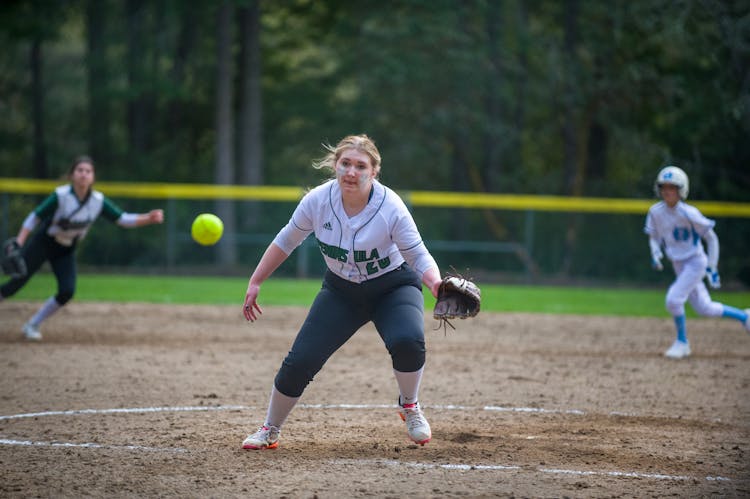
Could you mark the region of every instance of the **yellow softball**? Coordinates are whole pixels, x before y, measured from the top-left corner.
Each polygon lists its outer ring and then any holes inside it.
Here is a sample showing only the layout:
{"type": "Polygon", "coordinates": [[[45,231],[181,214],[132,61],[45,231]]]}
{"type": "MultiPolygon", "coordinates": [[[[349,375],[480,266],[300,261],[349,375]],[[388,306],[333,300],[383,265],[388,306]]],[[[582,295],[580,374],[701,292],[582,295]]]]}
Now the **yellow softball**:
{"type": "Polygon", "coordinates": [[[221,219],[213,214],[207,213],[203,213],[198,215],[192,223],[191,232],[192,238],[198,243],[205,246],[210,246],[216,244],[223,234],[223,223],[221,219]]]}

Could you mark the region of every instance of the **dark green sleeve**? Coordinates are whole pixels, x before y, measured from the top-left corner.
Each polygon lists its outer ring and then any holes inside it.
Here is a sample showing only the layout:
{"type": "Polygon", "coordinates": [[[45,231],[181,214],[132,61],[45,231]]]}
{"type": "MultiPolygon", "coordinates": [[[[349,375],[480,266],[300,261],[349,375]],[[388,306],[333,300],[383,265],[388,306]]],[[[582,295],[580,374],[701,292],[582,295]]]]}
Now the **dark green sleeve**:
{"type": "Polygon", "coordinates": [[[103,200],[103,204],[102,211],[101,215],[108,220],[112,222],[116,222],[124,212],[123,210],[105,196],[103,200]]]}
{"type": "Polygon", "coordinates": [[[42,220],[50,219],[54,214],[58,206],[58,198],[56,192],[54,192],[49,196],[41,203],[34,209],[35,214],[42,220]]]}

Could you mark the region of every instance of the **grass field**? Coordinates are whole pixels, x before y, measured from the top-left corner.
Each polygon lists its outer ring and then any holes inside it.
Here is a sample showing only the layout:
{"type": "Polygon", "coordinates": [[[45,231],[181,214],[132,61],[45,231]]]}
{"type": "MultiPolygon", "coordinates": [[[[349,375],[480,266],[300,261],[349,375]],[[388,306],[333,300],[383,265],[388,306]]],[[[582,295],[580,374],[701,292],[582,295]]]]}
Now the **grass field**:
{"type": "MultiPolygon", "coordinates": [[[[482,285],[482,309],[486,311],[654,317],[665,317],[664,300],[666,289],[598,288],[510,285],[482,285]]],[[[78,280],[76,301],[123,302],[141,302],[167,304],[242,304],[248,279],[224,277],[199,277],[81,274],[78,280]]],[[[320,279],[302,280],[271,278],[262,286],[261,305],[309,305],[320,287],[320,279]]],[[[51,273],[39,273],[16,295],[17,299],[42,300],[50,296],[56,285],[51,273]]],[[[750,306],[750,292],[712,292],[713,299],[729,305],[744,308],[750,306]]],[[[434,303],[434,298],[426,296],[426,306],[429,310],[434,303]]],[[[688,316],[695,315],[688,306],[688,316]]]]}

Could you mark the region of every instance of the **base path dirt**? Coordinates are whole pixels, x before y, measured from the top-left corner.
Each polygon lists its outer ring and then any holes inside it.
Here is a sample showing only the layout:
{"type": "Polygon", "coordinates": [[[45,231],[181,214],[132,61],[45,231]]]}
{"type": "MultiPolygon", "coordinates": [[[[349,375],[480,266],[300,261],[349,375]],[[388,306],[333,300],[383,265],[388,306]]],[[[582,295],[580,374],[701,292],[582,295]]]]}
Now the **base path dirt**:
{"type": "Polygon", "coordinates": [[[42,326],[43,341],[31,344],[21,339],[20,328],[40,304],[11,300],[0,303],[0,496],[5,497],[419,497],[750,497],[750,336],[735,320],[695,319],[687,321],[693,356],[676,362],[662,356],[674,336],[670,319],[481,313],[474,319],[456,322],[457,331],[434,330],[435,320],[425,318],[428,358],[420,396],[434,439],[425,446],[412,445],[396,412],[397,389],[388,354],[372,325],[366,326],[332,357],[308,388],[284,427],[277,450],[244,451],[240,442],[262,423],[273,378],[305,315],[304,308],[268,307],[258,323],[245,323],[238,306],[174,306],[73,302],[42,326]]]}

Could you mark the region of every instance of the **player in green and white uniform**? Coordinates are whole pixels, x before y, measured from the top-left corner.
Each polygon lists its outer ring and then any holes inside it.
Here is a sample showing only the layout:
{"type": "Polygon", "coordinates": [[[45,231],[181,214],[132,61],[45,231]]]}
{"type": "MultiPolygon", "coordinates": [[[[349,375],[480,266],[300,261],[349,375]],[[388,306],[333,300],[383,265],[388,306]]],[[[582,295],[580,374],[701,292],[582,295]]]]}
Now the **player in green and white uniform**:
{"type": "Polygon", "coordinates": [[[436,298],[441,279],[439,269],[423,242],[411,215],[399,196],[376,179],[380,170],[380,155],[375,145],[366,135],[345,137],[335,148],[327,147],[329,154],[316,166],[329,168],[337,177],[310,191],[300,202],[287,225],[281,230],[265,252],[249,281],[243,311],[246,320],[255,321],[262,312],[257,302],[261,285],[306,237],[313,233],[328,268],[322,285],[297,336],[274,381],[265,422],[256,433],[247,437],[243,443],[245,449],[276,448],[282,425],[306,387],[332,354],[366,323],[373,322],[389,353],[399,390],[400,415],[406,423],[409,438],[420,445],[431,439],[430,427],[418,403],[418,392],[426,359],[422,282],[436,298]]]}
{"type": "Polygon", "coordinates": [[[95,174],[92,160],[84,156],[75,160],[68,173],[70,184],[60,186],[28,215],[23,223],[16,240],[20,246],[27,268],[26,276],[13,278],[0,287],[0,301],[14,295],[41,267],[45,261],[49,262],[57,281],[57,293],[46,301],[39,310],[23,327],[24,337],[29,340],[38,340],[42,338],[39,328],[41,323],[69,301],[74,296],[76,281],[75,250],[78,242],[83,239],[96,219],[101,216],[123,227],[136,227],[163,222],[163,211],[158,209],[142,214],[136,214],[124,212],[100,192],[93,189],[95,174]]]}

